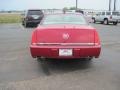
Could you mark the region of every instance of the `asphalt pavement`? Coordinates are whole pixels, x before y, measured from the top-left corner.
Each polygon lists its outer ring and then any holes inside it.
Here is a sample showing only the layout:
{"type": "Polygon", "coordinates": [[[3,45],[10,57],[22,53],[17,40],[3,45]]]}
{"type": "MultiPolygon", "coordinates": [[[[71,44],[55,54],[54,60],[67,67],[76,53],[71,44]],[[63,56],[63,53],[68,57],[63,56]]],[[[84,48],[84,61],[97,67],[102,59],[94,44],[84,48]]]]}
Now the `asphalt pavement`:
{"type": "Polygon", "coordinates": [[[0,90],[120,90],[120,24],[116,26],[112,25],[92,24],[95,28],[96,27],[99,33],[101,40],[102,47],[102,51],[99,59],[94,59],[91,61],[86,61],[81,59],[77,60],[46,60],[46,62],[41,63],[31,57],[29,49],[31,34],[34,28],[25,28],[20,24],[0,24],[0,90]]]}

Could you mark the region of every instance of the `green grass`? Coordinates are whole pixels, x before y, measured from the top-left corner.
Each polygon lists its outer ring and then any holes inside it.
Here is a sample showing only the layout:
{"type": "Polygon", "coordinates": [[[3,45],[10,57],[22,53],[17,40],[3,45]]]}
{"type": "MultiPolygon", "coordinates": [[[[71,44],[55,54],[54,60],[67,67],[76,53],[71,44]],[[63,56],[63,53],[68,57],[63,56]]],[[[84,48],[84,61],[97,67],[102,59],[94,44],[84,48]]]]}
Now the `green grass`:
{"type": "Polygon", "coordinates": [[[0,14],[0,23],[20,23],[21,21],[21,15],[19,14],[12,14],[6,13],[8,14],[0,14]]]}

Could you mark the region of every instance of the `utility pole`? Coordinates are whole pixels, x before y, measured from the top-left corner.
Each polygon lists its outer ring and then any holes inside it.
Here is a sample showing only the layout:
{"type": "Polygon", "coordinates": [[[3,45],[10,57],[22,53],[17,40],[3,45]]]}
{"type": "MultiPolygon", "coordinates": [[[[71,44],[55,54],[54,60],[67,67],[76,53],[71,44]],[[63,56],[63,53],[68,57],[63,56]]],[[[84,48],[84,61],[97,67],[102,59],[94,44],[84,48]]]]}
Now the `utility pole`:
{"type": "Polygon", "coordinates": [[[116,0],[114,0],[114,11],[116,11],[116,0]]]}
{"type": "Polygon", "coordinates": [[[111,0],[109,0],[109,11],[111,11],[111,0]]]}
{"type": "Polygon", "coordinates": [[[76,11],[78,8],[78,0],[76,0],[76,11]]]}

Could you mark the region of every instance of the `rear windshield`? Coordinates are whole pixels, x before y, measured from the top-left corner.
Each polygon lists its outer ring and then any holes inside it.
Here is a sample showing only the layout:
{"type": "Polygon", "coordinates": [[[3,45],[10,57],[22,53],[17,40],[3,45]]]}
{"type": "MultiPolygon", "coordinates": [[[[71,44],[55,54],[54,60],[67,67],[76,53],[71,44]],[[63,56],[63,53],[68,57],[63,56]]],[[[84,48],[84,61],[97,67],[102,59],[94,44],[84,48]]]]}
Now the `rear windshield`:
{"type": "Polygon", "coordinates": [[[81,15],[71,15],[73,14],[69,15],[70,14],[66,15],[67,14],[63,15],[49,15],[45,17],[42,23],[44,25],[57,24],[81,24],[86,25],[87,23],[83,16],[81,15]]]}
{"type": "Polygon", "coordinates": [[[42,11],[40,10],[29,10],[28,13],[28,15],[38,15],[42,14],[42,11]]]}

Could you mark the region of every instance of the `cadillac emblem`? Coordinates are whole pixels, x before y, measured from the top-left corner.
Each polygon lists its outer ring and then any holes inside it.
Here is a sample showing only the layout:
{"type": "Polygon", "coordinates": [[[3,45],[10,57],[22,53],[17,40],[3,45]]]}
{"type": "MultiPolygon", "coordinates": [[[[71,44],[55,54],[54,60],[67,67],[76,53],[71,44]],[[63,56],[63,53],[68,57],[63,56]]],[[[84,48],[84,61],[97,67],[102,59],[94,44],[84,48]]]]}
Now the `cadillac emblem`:
{"type": "Polygon", "coordinates": [[[64,33],[63,35],[63,39],[67,40],[68,38],[69,40],[69,34],[68,33],[64,33]]]}

